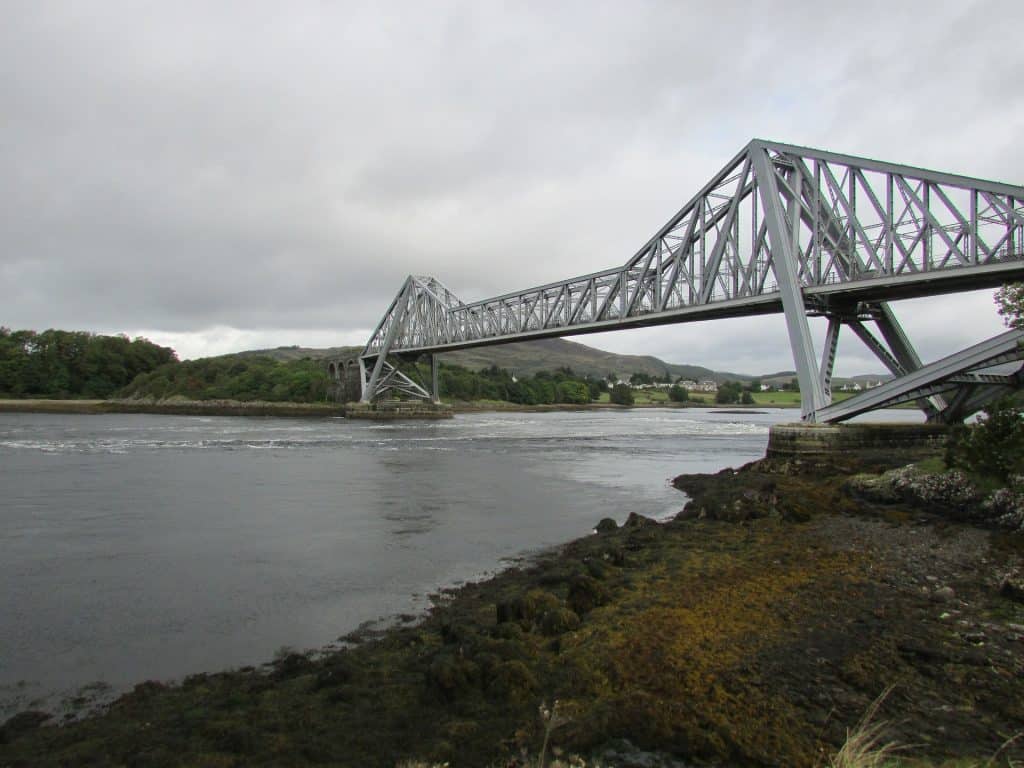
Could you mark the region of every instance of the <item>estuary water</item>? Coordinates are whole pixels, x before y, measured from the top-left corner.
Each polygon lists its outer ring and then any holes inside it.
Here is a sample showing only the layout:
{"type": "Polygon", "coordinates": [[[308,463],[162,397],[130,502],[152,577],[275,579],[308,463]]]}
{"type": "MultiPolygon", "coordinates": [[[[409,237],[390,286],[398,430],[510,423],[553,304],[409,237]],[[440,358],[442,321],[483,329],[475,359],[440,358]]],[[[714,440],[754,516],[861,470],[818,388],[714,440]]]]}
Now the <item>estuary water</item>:
{"type": "Polygon", "coordinates": [[[280,647],[324,647],[361,624],[427,607],[430,592],[497,570],[510,559],[586,534],[603,516],[622,521],[632,510],[653,517],[671,516],[687,499],[668,484],[674,475],[739,465],[764,455],[769,424],[796,418],[792,409],[736,414],[704,410],[639,409],[630,411],[465,414],[448,421],[377,423],[355,420],[121,415],[0,414],[0,714],[39,701],[53,702],[88,684],[102,682],[115,691],[145,679],[165,679],[268,661],[280,647]]]}

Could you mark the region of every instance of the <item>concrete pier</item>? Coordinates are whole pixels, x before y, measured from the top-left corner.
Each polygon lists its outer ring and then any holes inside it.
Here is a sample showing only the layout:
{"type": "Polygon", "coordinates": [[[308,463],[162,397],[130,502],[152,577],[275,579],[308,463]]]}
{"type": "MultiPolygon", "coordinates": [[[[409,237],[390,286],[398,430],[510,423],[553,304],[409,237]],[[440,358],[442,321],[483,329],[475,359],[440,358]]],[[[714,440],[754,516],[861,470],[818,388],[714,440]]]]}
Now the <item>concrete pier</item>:
{"type": "Polygon", "coordinates": [[[345,408],[345,418],[353,418],[375,420],[426,419],[446,419],[454,417],[450,406],[416,401],[384,400],[378,403],[365,404],[361,403],[348,403],[345,408]]]}
{"type": "Polygon", "coordinates": [[[932,424],[873,423],[859,424],[815,424],[789,423],[774,425],[770,428],[767,456],[772,458],[789,457],[793,458],[854,453],[885,453],[905,455],[911,460],[943,449],[948,436],[948,426],[932,424]]]}

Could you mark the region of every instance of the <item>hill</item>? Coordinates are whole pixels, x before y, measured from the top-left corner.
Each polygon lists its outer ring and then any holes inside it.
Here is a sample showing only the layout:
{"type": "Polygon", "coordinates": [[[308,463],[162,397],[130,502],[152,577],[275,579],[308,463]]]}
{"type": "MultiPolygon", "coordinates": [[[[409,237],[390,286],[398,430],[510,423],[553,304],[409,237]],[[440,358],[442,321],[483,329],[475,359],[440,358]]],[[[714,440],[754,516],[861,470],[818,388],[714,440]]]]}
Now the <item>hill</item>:
{"type": "MultiPolygon", "coordinates": [[[[796,377],[796,371],[780,371],[756,376],[731,372],[716,371],[702,366],[670,363],[653,356],[625,355],[608,352],[562,338],[519,342],[447,353],[440,357],[444,362],[474,370],[482,370],[493,365],[510,371],[517,376],[531,376],[541,371],[553,371],[566,366],[579,375],[603,378],[610,373],[627,380],[632,373],[639,372],[660,377],[667,371],[672,379],[713,380],[720,384],[726,380],[747,381],[757,377],[765,384],[781,387],[796,377]]],[[[358,356],[362,347],[334,347],[321,349],[296,346],[236,352],[232,356],[262,356],[285,362],[311,358],[358,356]]],[[[851,377],[833,377],[833,388],[856,382],[861,386],[893,378],[888,374],[864,374],[851,377]]]]}
{"type": "MultiPolygon", "coordinates": [[[[517,376],[531,376],[540,371],[552,371],[562,367],[569,367],[577,374],[601,378],[611,373],[620,378],[627,378],[633,373],[639,372],[661,377],[667,372],[674,379],[681,377],[696,380],[714,380],[719,383],[729,380],[746,381],[752,379],[751,375],[716,371],[700,366],[669,363],[653,356],[624,355],[603,351],[580,343],[559,338],[519,342],[447,353],[440,357],[444,362],[474,370],[480,370],[493,365],[510,371],[517,376]]],[[[283,361],[297,360],[305,357],[316,359],[328,357],[358,355],[361,347],[337,347],[322,349],[291,346],[235,353],[240,356],[264,356],[283,361]]]]}

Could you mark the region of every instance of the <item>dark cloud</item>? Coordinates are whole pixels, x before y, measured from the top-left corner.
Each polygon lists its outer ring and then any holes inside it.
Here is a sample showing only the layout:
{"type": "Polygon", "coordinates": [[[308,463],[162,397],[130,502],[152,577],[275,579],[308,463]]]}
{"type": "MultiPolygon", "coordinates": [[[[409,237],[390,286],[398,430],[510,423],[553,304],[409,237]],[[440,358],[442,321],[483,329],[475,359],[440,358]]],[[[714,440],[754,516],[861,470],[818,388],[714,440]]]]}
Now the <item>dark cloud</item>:
{"type": "MultiPolygon", "coordinates": [[[[1017,151],[1024,110],[1016,91],[1019,4],[1009,2],[825,5],[806,2],[696,6],[674,3],[345,3],[68,3],[36,1],[7,4],[0,35],[0,324],[145,331],[196,354],[252,341],[351,343],[373,327],[407,273],[433,273],[468,301],[621,263],[753,135],[1013,181],[1024,178],[1024,162],[1017,151]]],[[[740,335],[726,322],[600,336],[604,347],[646,350],[672,359],[749,371],[790,366],[785,335],[750,323],[740,335]]],[[[927,333],[934,325],[935,309],[910,307],[910,321],[927,333]]],[[[993,324],[978,321],[967,331],[984,335],[993,324]]]]}

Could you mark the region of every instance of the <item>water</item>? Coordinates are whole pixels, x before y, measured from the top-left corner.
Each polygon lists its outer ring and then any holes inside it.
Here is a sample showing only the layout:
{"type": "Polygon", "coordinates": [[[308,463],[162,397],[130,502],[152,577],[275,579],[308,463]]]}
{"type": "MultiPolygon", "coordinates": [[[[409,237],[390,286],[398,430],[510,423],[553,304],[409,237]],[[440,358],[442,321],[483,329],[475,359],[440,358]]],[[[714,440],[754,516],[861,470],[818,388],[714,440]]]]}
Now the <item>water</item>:
{"type": "Polygon", "coordinates": [[[510,558],[585,534],[604,516],[622,521],[632,511],[663,518],[680,510],[687,499],[668,485],[671,477],[684,472],[714,471],[762,457],[770,423],[793,420],[795,411],[776,410],[738,415],[702,410],[652,410],[458,415],[452,421],[379,423],[338,419],[228,418],[125,415],[0,414],[0,707],[24,706],[32,697],[49,700],[99,680],[117,690],[144,679],[174,679],[190,673],[265,662],[282,646],[321,647],[366,621],[424,608],[429,592],[495,570],[510,558]]]}

